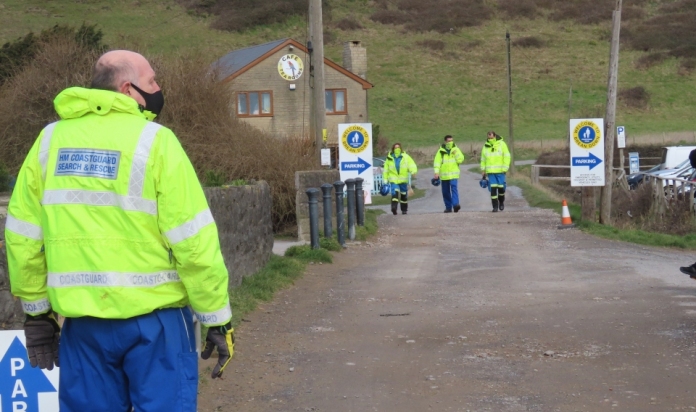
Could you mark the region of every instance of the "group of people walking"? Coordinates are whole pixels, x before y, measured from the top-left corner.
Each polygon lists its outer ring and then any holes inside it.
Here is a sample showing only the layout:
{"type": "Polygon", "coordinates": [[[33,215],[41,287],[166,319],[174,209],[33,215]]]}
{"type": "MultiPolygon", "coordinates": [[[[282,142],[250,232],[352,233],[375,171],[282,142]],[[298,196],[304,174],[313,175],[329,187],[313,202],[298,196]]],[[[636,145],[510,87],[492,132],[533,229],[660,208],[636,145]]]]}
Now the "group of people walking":
{"type": "MultiPolygon", "coordinates": [[[[482,179],[488,182],[493,212],[503,211],[505,206],[506,174],[509,169],[511,158],[509,150],[503,138],[491,130],[487,135],[487,139],[481,151],[480,167],[482,172],[482,179]]],[[[461,208],[459,197],[458,182],[460,175],[460,166],[465,160],[464,154],[460,148],[455,145],[453,136],[447,134],[435,155],[433,165],[434,177],[431,181],[433,185],[440,186],[445,206],[444,213],[457,213],[461,208]]],[[[407,214],[408,208],[408,192],[409,174],[414,177],[417,172],[417,167],[415,162],[408,154],[404,152],[400,143],[395,143],[386,159],[383,173],[384,185],[390,185],[392,198],[391,207],[392,214],[397,215],[400,204],[402,214],[407,214]]]]}

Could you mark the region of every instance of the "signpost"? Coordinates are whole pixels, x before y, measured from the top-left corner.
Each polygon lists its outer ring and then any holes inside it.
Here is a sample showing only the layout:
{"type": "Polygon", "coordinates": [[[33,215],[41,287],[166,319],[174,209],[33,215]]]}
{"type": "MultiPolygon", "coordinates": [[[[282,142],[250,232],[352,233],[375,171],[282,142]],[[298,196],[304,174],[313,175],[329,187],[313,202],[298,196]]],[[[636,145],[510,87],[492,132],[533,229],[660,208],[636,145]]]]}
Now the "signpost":
{"type": "Polygon", "coordinates": [[[624,150],[623,150],[626,146],[626,135],[624,126],[617,126],[617,148],[619,148],[620,166],[621,171],[625,171],[624,166],[624,150]]]}
{"type": "Polygon", "coordinates": [[[369,123],[338,124],[339,158],[339,168],[341,180],[345,182],[347,179],[360,177],[365,180],[363,184],[365,196],[365,204],[371,204],[371,192],[374,181],[372,159],[372,125],[369,123]]]}
{"type": "Polygon", "coordinates": [[[600,118],[598,119],[571,119],[569,124],[570,130],[570,155],[571,177],[571,186],[576,187],[605,186],[604,156],[604,120],[600,118]],[[601,164],[602,167],[596,167],[601,164]]]}
{"type": "Polygon", "coordinates": [[[2,412],[30,411],[47,412],[55,412],[59,411],[58,392],[59,368],[55,367],[50,371],[31,367],[27,355],[23,331],[13,330],[11,331],[0,331],[0,407],[2,412]]]}

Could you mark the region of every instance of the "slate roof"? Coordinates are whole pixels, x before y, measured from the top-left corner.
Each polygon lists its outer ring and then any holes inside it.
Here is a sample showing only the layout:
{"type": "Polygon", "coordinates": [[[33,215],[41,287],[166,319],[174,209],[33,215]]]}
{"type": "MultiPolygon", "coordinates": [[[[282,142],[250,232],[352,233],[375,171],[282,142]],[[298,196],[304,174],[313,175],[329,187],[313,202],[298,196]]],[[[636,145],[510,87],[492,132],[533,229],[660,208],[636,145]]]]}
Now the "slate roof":
{"type": "MultiPolygon", "coordinates": [[[[291,45],[295,47],[301,52],[308,53],[306,46],[289,37],[271,42],[238,50],[232,51],[219,59],[211,66],[215,69],[219,70],[218,79],[223,82],[231,80],[253,67],[278,50],[287,45],[291,45]]],[[[323,63],[361,84],[364,89],[369,89],[373,87],[373,84],[353,73],[325,57],[323,63]]]]}
{"type": "Polygon", "coordinates": [[[267,43],[233,51],[218,59],[212,66],[220,69],[219,78],[220,80],[224,79],[234,74],[275,48],[288,40],[287,38],[282,39],[267,43]]]}

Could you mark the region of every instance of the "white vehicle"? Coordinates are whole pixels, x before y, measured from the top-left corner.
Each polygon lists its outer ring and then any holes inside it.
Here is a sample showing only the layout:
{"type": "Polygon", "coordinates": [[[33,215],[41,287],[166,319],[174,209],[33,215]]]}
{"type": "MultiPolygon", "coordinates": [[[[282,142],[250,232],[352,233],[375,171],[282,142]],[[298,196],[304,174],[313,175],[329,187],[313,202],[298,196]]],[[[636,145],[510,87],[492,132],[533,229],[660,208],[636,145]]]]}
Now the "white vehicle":
{"type": "Polygon", "coordinates": [[[668,147],[663,147],[662,150],[660,165],[660,169],[673,169],[678,167],[686,159],[688,162],[689,155],[692,150],[696,149],[696,146],[670,146],[668,147]]]}

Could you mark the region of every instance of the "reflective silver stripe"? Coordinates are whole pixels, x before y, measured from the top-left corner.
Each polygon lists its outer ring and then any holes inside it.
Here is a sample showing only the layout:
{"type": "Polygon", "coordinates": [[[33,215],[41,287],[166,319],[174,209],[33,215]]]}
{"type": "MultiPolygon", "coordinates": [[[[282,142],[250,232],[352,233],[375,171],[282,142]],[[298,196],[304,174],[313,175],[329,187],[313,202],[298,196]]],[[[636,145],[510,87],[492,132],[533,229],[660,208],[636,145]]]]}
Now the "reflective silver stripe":
{"type": "Polygon", "coordinates": [[[33,315],[38,315],[50,311],[52,307],[48,299],[44,298],[36,301],[26,301],[22,299],[21,302],[23,310],[26,314],[33,315]]]}
{"type": "Polygon", "coordinates": [[[107,287],[137,287],[148,288],[181,281],[176,271],[161,271],[163,272],[145,273],[107,272],[81,272],[59,273],[48,273],[48,286],[55,288],[82,286],[107,287]]]}
{"type": "Polygon", "coordinates": [[[176,244],[189,238],[197,234],[201,229],[210,224],[214,223],[214,219],[209,209],[207,209],[197,214],[197,215],[191,220],[175,228],[164,233],[166,237],[172,245],[176,244]]]}
{"type": "Polygon", "coordinates": [[[42,176],[45,182],[47,167],[48,159],[51,141],[53,132],[57,123],[58,122],[54,122],[45,127],[44,131],[40,145],[38,157],[42,170],[42,176]]]}
{"type": "Polygon", "coordinates": [[[204,325],[219,325],[228,322],[232,316],[232,311],[230,306],[228,302],[225,308],[218,310],[218,311],[206,313],[196,312],[195,313],[196,318],[204,325]]]}
{"type": "Polygon", "coordinates": [[[142,197],[143,191],[146,167],[154,139],[158,131],[162,126],[153,122],[148,122],[141,133],[134,155],[131,170],[129,185],[129,196],[134,197],[142,197]]]}
{"type": "Polygon", "coordinates": [[[25,221],[15,218],[11,215],[8,214],[5,228],[13,232],[26,237],[37,240],[43,240],[43,232],[41,227],[25,221]]]}
{"type": "Polygon", "coordinates": [[[137,211],[147,213],[153,215],[157,215],[157,205],[156,201],[135,197],[118,195],[111,192],[100,192],[80,190],[45,190],[42,205],[73,204],[77,204],[95,206],[115,206],[127,211],[137,211]]]}

